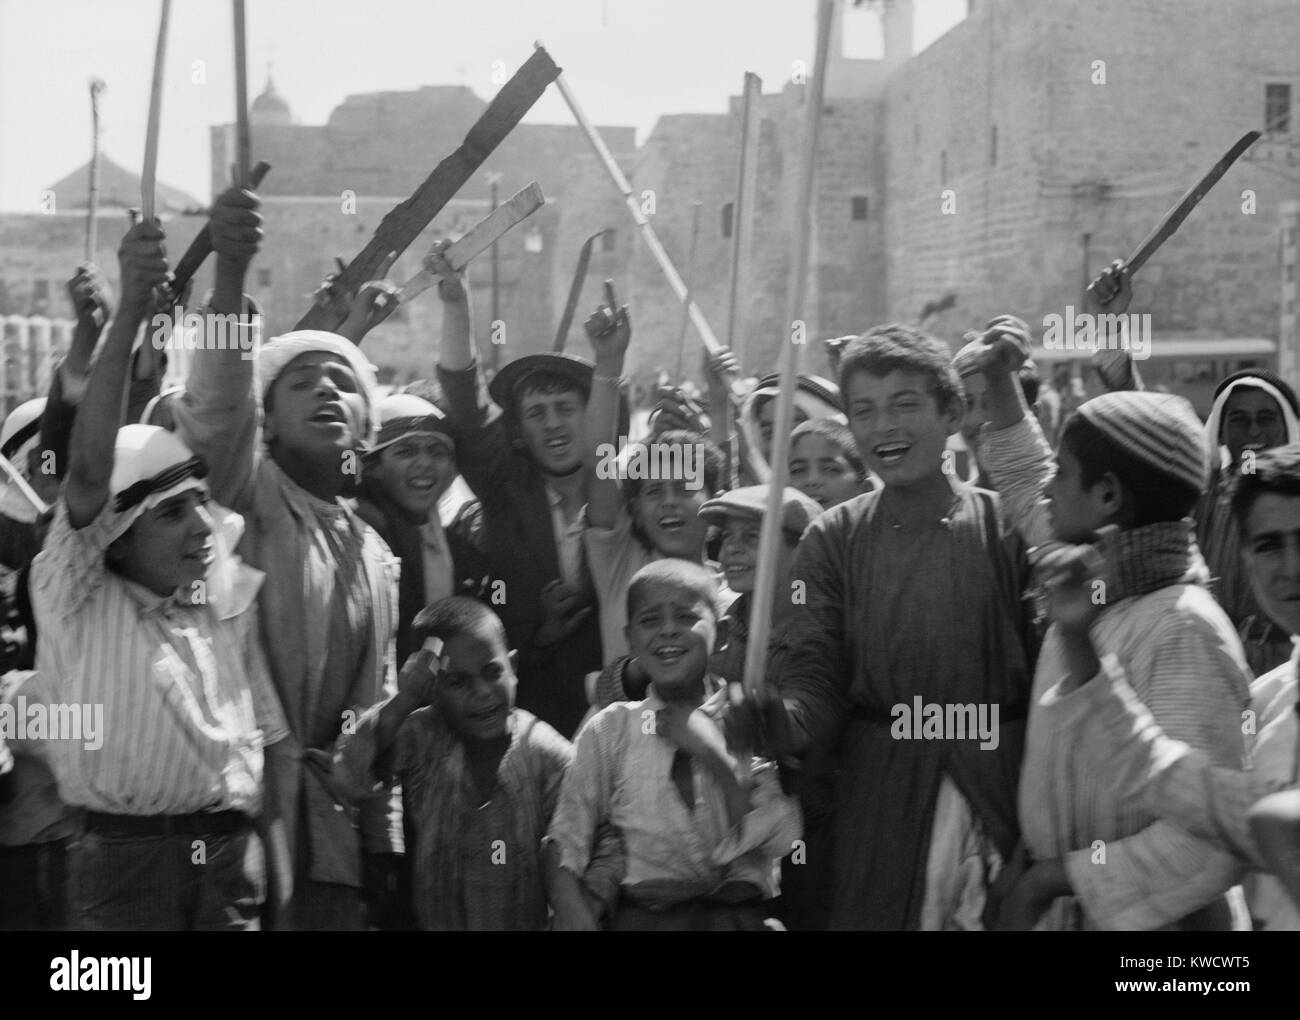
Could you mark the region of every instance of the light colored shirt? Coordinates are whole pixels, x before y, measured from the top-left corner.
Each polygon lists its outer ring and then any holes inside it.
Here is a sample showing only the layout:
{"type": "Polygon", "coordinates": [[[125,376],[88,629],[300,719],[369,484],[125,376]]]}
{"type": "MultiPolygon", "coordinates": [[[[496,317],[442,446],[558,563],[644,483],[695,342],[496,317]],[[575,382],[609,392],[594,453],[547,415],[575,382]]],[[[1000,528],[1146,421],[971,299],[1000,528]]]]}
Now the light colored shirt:
{"type": "MultiPolygon", "coordinates": [[[[1048,630],[1037,666],[1020,788],[1019,811],[1024,841],[1036,860],[1062,858],[1087,926],[1111,929],[1155,929],[1174,923],[1233,888],[1242,871],[1232,856],[1117,794],[1115,763],[1079,740],[1070,720],[1044,708],[1067,671],[1059,631],[1054,627],[1048,630]]],[[[1111,604],[1092,626],[1092,639],[1099,652],[1113,654],[1133,681],[1137,693],[1166,731],[1205,752],[1217,765],[1241,768],[1245,754],[1241,730],[1242,713],[1249,704],[1249,677],[1232,624],[1202,586],[1177,584],[1111,604]]],[[[1069,902],[1057,901],[1057,924],[1065,923],[1069,902]]]]}
{"type": "Polygon", "coordinates": [[[545,490],[550,510],[557,555],[562,580],[569,585],[578,587],[582,582],[582,542],[585,525],[583,513],[576,514],[572,521],[567,520],[561,494],[547,482],[545,490]]]}
{"type": "MultiPolygon", "coordinates": [[[[654,714],[665,705],[652,686],[645,701],[613,703],[593,717],[577,735],[574,762],[565,777],[549,836],[561,849],[561,866],[582,878],[593,856],[598,828],[608,821],[621,836],[627,861],[622,887],[639,899],[652,890],[668,904],[710,895],[727,882],[749,882],[768,898],[778,890],[777,866],[781,857],[790,853],[803,831],[797,802],[782,793],[774,765],[756,762],[749,811],[735,827],[729,823],[724,792],[712,775],[693,758],[690,763],[696,797],[693,812],[685,807],[671,775],[676,748],[653,731],[654,714]]],[[[716,692],[702,707],[711,714],[719,714],[725,702],[725,689],[716,692]]]]}
{"type": "Polygon", "coordinates": [[[1054,689],[1044,697],[1048,709],[1070,720],[1089,756],[1106,758],[1112,765],[1115,795],[1230,851],[1257,868],[1245,881],[1251,915],[1267,930],[1300,930],[1300,914],[1275,878],[1268,874],[1249,826],[1249,811],[1261,798],[1297,782],[1297,657],[1254,682],[1251,692],[1257,738],[1252,755],[1252,770],[1247,772],[1215,765],[1208,755],[1166,735],[1129,684],[1123,666],[1112,656],[1105,656],[1101,675],[1066,696],[1054,689]]]}
{"type": "Polygon", "coordinates": [[[603,657],[607,664],[629,652],[624,631],[627,623],[626,598],[629,585],[636,572],[659,557],[643,545],[632,532],[632,518],[621,506],[612,529],[587,526],[583,534],[589,567],[599,606],[603,657]]]}
{"type": "Polygon", "coordinates": [[[104,560],[114,515],[108,507],[86,528],[74,529],[62,500],[31,572],[32,603],[39,634],[36,684],[46,705],[75,706],[84,714],[102,710],[102,746],[91,751],[85,739],[48,739],[46,758],[65,803],[105,813],[151,815],[234,809],[255,815],[260,811],[264,747],[287,736],[287,726],[271,684],[257,634],[255,585],[236,606],[188,605],[175,595],[163,598],[109,569],[104,560]]]}
{"type": "Polygon", "coordinates": [[[1046,489],[1056,474],[1056,464],[1038,421],[1032,416],[1027,416],[1006,429],[994,430],[985,425],[981,433],[979,458],[980,463],[1000,497],[1005,511],[1030,548],[1042,546],[1054,541],[1048,502],[1045,498],[1046,489]]]}

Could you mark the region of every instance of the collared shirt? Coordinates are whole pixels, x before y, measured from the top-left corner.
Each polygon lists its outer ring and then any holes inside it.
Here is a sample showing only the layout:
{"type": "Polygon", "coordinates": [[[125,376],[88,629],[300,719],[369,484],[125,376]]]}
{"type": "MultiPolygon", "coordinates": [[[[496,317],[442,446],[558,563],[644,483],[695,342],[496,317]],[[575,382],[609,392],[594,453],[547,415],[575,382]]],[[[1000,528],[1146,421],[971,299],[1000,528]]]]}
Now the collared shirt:
{"type": "Polygon", "coordinates": [[[108,507],[86,528],[73,529],[65,503],[60,502],[42,553],[34,560],[31,577],[32,605],[41,636],[37,651],[37,669],[45,703],[83,714],[83,739],[49,739],[47,759],[66,804],[116,814],[151,815],[234,809],[256,814],[261,810],[262,748],[285,737],[288,728],[272,687],[257,636],[255,603],[248,600],[231,616],[210,605],[187,605],[175,596],[160,597],[109,569],[104,561],[114,516],[108,507]],[[85,726],[102,718],[101,747],[87,750],[85,726]]]}
{"type": "MultiPolygon", "coordinates": [[[[728,883],[748,882],[770,898],[778,890],[777,864],[802,835],[801,818],[796,802],[782,793],[774,765],[756,761],[749,811],[737,826],[729,823],[724,790],[709,772],[692,757],[691,768],[696,798],[693,812],[685,806],[671,776],[676,747],[654,732],[655,713],[666,705],[652,686],[645,701],[613,703],[592,718],[577,736],[574,761],[564,780],[549,836],[561,849],[561,865],[580,878],[591,861],[599,827],[608,821],[622,837],[627,864],[622,888],[640,900],[656,899],[666,905],[712,894],[728,883]]],[[[726,688],[716,691],[701,708],[717,718],[725,709],[726,688]]]]}
{"type": "Polygon", "coordinates": [[[582,544],[585,527],[584,514],[578,513],[571,522],[566,519],[562,495],[547,481],[545,490],[550,509],[557,555],[563,581],[573,587],[582,584],[582,544]]]}

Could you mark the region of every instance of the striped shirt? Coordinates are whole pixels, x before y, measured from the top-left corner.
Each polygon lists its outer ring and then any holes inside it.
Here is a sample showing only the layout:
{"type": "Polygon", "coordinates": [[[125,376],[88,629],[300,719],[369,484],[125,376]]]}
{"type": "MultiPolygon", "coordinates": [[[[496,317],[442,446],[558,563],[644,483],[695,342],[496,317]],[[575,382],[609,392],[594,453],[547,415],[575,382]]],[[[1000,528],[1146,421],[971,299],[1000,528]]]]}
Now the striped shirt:
{"type": "Polygon", "coordinates": [[[1117,799],[1140,804],[1144,809],[1222,847],[1260,870],[1247,877],[1246,888],[1252,917],[1267,930],[1300,930],[1300,913],[1268,869],[1250,830],[1249,812],[1260,799],[1300,780],[1296,707],[1298,652],[1290,661],[1252,684],[1251,695],[1258,735],[1252,754],[1252,771],[1216,766],[1206,754],[1166,735],[1128,683],[1124,669],[1113,656],[1105,657],[1101,676],[1068,695],[1050,692],[1046,699],[1052,711],[1071,720],[1091,756],[1108,760],[1115,778],[1114,789],[1117,799]]]}
{"type": "Polygon", "coordinates": [[[70,805],[114,814],[155,815],[233,809],[256,815],[261,809],[263,747],[284,738],[288,729],[273,689],[257,636],[256,604],[247,591],[239,606],[187,605],[174,596],[162,597],[107,568],[105,556],[114,515],[108,507],[85,529],[72,528],[65,503],[60,501],[44,547],[33,563],[31,585],[33,609],[41,637],[37,649],[37,683],[45,702],[96,713],[102,705],[102,747],[88,750],[86,739],[49,739],[47,760],[64,801],[70,805]]]}
{"type": "MultiPolygon", "coordinates": [[[[1020,816],[1025,843],[1035,859],[1062,858],[1087,926],[1114,929],[1152,929],[1170,925],[1224,894],[1238,881],[1242,869],[1232,856],[1160,817],[1160,813],[1120,796],[1117,787],[1123,773],[1112,758],[1081,738],[1071,718],[1050,710],[1055,689],[1067,672],[1059,631],[1049,628],[1037,668],[1020,789],[1020,816]]],[[[1208,592],[1200,585],[1172,584],[1140,597],[1124,598],[1107,607],[1092,627],[1092,639],[1100,654],[1111,654],[1121,664],[1137,695],[1168,734],[1204,752],[1218,766],[1240,770],[1244,761],[1242,713],[1249,705],[1249,673],[1230,622],[1208,592]]]]}
{"type": "MultiPolygon", "coordinates": [[[[756,765],[750,810],[736,827],[729,824],[724,792],[714,778],[694,759],[690,760],[696,799],[693,812],[685,808],[671,775],[676,748],[653,731],[654,713],[665,705],[652,687],[646,701],[613,703],[591,719],[577,736],[574,761],[565,777],[548,837],[561,847],[561,865],[581,878],[593,857],[599,827],[609,821],[622,837],[627,861],[622,888],[643,901],[652,896],[670,903],[708,896],[730,882],[748,882],[769,898],[778,891],[777,864],[803,833],[797,803],[782,793],[774,765],[756,765]]],[[[725,688],[701,706],[711,716],[725,711],[725,688]]]]}
{"type": "Polygon", "coordinates": [[[404,816],[415,838],[407,850],[411,859],[413,905],[423,930],[523,931],[545,929],[548,915],[541,846],[555,808],[561,780],[572,756],[571,744],[549,726],[521,709],[509,713],[510,744],[498,765],[492,792],[482,794],[472,774],[464,740],[430,707],[419,708],[401,723],[382,775],[374,772],[382,758],[374,741],[381,705],[363,715],[354,732],[342,736],[334,769],[361,790],[376,780],[396,779],[402,786],[404,816]]]}

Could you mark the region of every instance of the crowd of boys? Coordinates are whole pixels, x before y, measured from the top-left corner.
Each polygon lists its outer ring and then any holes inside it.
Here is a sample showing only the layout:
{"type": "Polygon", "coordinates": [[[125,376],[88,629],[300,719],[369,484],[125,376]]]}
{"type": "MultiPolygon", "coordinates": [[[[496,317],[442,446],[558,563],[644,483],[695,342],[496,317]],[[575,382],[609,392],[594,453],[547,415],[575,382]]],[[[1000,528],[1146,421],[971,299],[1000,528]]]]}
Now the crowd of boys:
{"type": "MultiPolygon", "coordinates": [[[[232,187],[212,207],[215,284],[200,313],[232,320],[256,347],[197,344],[183,390],[159,396],[162,364],[138,338],[169,271],[161,222],[135,224],[121,242],[116,303],[95,266],[81,266],[68,288],[80,326],[47,397],[16,408],[0,433],[0,450],[19,475],[0,505],[0,541],[19,641],[0,686],[6,712],[101,710],[98,741],[6,728],[0,741],[0,928],[125,929],[749,930],[1230,929],[1300,927],[1300,842],[1294,637],[1300,630],[1300,415],[1289,385],[1263,369],[1224,379],[1205,426],[1182,397],[1146,390],[1135,366],[1112,350],[1097,359],[1103,394],[1069,407],[1033,370],[1031,329],[1009,314],[970,334],[960,352],[908,325],[881,325],[829,346],[838,380],[799,377],[770,603],[756,598],[779,378],[762,378],[734,414],[722,378],[736,366],[728,351],[708,360],[709,407],[665,389],[646,435],[630,437],[624,363],[634,335],[631,311],[609,296],[584,324],[593,355],[530,354],[487,379],[477,359],[466,286],[437,249],[443,335],[428,379],[383,397],[361,343],[397,304],[387,280],[366,284],[338,333],[299,329],[265,340],[244,280],[263,238],[257,195],[232,187]],[[760,676],[746,671],[755,614],[771,622],[760,676]],[[627,470],[636,458],[677,467],[664,473],[627,470]]],[[[1126,268],[1115,263],[1089,289],[1091,311],[1124,312],[1132,295],[1126,268]]]]}

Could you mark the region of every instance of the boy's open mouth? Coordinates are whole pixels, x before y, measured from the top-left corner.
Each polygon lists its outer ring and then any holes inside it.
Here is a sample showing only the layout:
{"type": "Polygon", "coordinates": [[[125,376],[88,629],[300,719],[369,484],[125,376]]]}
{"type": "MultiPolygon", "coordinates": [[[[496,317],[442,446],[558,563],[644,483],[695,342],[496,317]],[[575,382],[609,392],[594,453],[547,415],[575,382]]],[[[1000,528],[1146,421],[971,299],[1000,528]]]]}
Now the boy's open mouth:
{"type": "Polygon", "coordinates": [[[873,451],[876,457],[886,466],[894,466],[900,462],[910,449],[910,444],[898,443],[884,443],[876,446],[873,451]]]}
{"type": "Polygon", "coordinates": [[[316,424],[346,424],[346,418],[341,407],[334,404],[330,404],[323,407],[311,416],[309,421],[316,424]]]}
{"type": "Polygon", "coordinates": [[[686,521],[684,517],[676,515],[667,515],[659,518],[657,522],[659,527],[663,530],[671,533],[679,531],[686,526],[686,521]]]}
{"type": "Polygon", "coordinates": [[[687,649],[683,646],[676,646],[671,645],[658,648],[651,654],[657,659],[665,664],[674,664],[687,654],[687,649]]]}
{"type": "Polygon", "coordinates": [[[426,493],[432,491],[436,485],[436,480],[432,478],[421,477],[419,478],[408,479],[407,484],[409,488],[421,493],[426,493]]]}
{"type": "Polygon", "coordinates": [[[566,437],[556,437],[551,439],[546,440],[546,446],[548,450],[554,454],[561,454],[568,451],[570,443],[566,437]]]}

